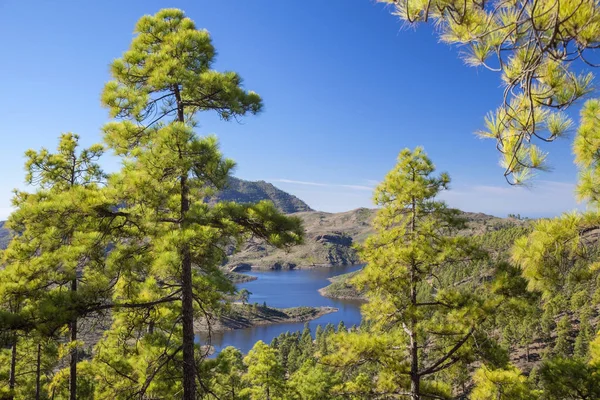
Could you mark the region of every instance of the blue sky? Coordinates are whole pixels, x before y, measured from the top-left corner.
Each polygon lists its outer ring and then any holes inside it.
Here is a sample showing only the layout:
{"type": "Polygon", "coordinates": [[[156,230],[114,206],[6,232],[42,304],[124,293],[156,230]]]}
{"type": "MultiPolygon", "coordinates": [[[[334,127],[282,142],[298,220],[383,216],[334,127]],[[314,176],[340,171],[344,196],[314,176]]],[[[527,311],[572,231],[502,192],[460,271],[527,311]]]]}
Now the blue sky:
{"type": "MultiPolygon", "coordinates": [[[[498,75],[485,70],[466,67],[459,58],[459,49],[440,44],[430,25],[406,30],[387,8],[370,0],[309,0],[301,2],[263,0],[123,1],[104,0],[100,2],[0,0],[0,35],[1,39],[0,156],[0,220],[8,216],[13,187],[24,188],[23,153],[29,148],[54,147],[60,132],[77,132],[85,145],[100,141],[100,128],[108,119],[106,110],[100,107],[99,94],[108,77],[108,64],[128,47],[136,19],[165,7],[183,8],[199,27],[209,30],[218,53],[215,69],[236,71],[245,79],[245,87],[262,94],[266,107],[261,115],[245,117],[241,123],[220,121],[212,114],[199,115],[199,134],[217,134],[225,154],[238,162],[235,174],[242,179],[265,180],[307,201],[314,209],[335,212],[371,205],[371,189],[393,165],[401,148],[423,145],[439,169],[449,172],[453,179],[452,190],[443,196],[454,207],[502,216],[512,212],[533,217],[554,215],[577,207],[572,194],[577,173],[572,161],[570,138],[550,145],[552,173],[539,176],[531,189],[508,187],[502,175],[494,142],[477,139],[472,133],[482,127],[484,115],[499,104],[502,92],[498,75]]],[[[109,157],[103,162],[108,172],[118,168],[116,159],[109,157]]]]}

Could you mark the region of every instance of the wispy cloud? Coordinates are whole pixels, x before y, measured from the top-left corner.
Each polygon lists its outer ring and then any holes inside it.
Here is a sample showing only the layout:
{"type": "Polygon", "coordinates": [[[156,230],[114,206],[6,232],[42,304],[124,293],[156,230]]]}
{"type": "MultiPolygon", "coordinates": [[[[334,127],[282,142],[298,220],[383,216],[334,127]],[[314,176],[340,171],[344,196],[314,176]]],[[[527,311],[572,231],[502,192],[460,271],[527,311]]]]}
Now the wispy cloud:
{"type": "Polygon", "coordinates": [[[360,185],[332,185],[334,186],[347,188],[357,190],[369,191],[373,191],[375,189],[372,187],[360,185]]]}
{"type": "Polygon", "coordinates": [[[512,213],[533,217],[555,216],[568,211],[585,209],[585,204],[577,203],[574,193],[575,185],[571,183],[541,180],[533,183],[531,187],[498,186],[486,185],[460,186],[441,194],[441,198],[445,200],[452,206],[467,211],[482,212],[502,216],[512,213]]]}
{"type": "Polygon", "coordinates": [[[303,185],[317,186],[326,187],[330,185],[314,182],[302,181],[286,179],[273,179],[270,181],[285,183],[303,185]]]}
{"type": "MultiPolygon", "coordinates": [[[[446,201],[450,206],[466,211],[481,212],[502,217],[510,213],[535,218],[557,216],[564,212],[576,210],[584,210],[587,205],[577,203],[574,193],[575,185],[571,183],[543,180],[537,180],[529,187],[518,187],[505,184],[494,185],[482,184],[453,184],[451,190],[442,192],[440,198],[446,201]]],[[[282,184],[283,189],[296,195],[318,210],[333,212],[339,212],[361,207],[374,207],[371,198],[371,194],[378,182],[366,180],[364,185],[353,185],[284,179],[272,179],[271,182],[282,184]]]]}
{"type": "Polygon", "coordinates": [[[317,182],[303,181],[294,180],[279,178],[281,179],[272,179],[271,181],[275,182],[292,184],[301,185],[314,186],[332,188],[345,188],[354,190],[367,191],[373,191],[374,188],[370,186],[360,185],[335,184],[317,182]]]}

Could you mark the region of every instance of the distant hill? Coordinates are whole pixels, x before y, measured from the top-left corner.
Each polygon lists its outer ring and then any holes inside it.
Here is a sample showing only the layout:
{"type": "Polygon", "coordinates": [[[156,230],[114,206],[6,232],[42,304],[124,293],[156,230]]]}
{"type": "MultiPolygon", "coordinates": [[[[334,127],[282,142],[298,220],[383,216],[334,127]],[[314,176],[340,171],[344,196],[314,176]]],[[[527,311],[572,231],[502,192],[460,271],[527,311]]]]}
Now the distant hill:
{"type": "Polygon", "coordinates": [[[7,246],[10,239],[10,233],[5,227],[4,229],[5,221],[0,221],[0,249],[4,249],[7,246]]]}
{"type": "MultiPolygon", "coordinates": [[[[363,243],[366,238],[374,232],[371,223],[377,211],[373,209],[361,208],[354,210],[338,213],[330,213],[314,211],[298,213],[297,216],[301,218],[306,232],[304,244],[292,248],[287,251],[277,249],[258,241],[251,241],[244,245],[239,253],[231,255],[226,265],[229,270],[242,271],[250,268],[259,269],[291,269],[295,268],[346,265],[361,263],[354,245],[363,243]]],[[[468,221],[466,229],[462,230],[460,234],[470,236],[476,236],[514,226],[521,226],[527,223],[511,218],[500,218],[480,213],[463,212],[463,216],[468,221]]]]}
{"type": "Polygon", "coordinates": [[[286,214],[309,211],[313,211],[307,204],[295,196],[279,189],[273,185],[264,181],[248,181],[231,177],[228,187],[216,196],[215,200],[235,201],[241,203],[255,203],[264,200],[271,200],[278,209],[286,214]]]}

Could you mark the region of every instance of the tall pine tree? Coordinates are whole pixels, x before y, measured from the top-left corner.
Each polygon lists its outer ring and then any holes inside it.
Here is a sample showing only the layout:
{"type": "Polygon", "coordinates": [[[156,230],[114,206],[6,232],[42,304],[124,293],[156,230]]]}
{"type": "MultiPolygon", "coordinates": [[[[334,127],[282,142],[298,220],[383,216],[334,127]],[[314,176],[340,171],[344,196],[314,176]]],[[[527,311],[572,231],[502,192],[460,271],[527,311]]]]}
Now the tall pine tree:
{"type": "MultiPolygon", "coordinates": [[[[229,245],[238,243],[251,234],[267,239],[274,245],[283,246],[301,241],[302,232],[298,219],[282,217],[269,202],[252,205],[218,204],[212,207],[204,200],[225,187],[234,163],[222,157],[214,137],[200,138],[194,132],[197,112],[213,111],[225,120],[261,111],[262,103],[257,93],[245,91],[241,86],[241,78],[234,72],[221,73],[211,69],[215,54],[208,32],[196,29],[195,24],[178,9],[165,9],[154,15],[141,18],[135,28],[136,35],[127,51],[110,66],[113,78],[105,87],[102,100],[116,120],[104,126],[105,142],[117,154],[123,157],[123,170],[110,181],[121,197],[121,212],[127,215],[130,221],[132,239],[124,238],[113,250],[111,263],[127,262],[131,268],[116,297],[155,302],[157,306],[152,313],[150,335],[164,333],[163,345],[172,348],[163,356],[172,362],[180,349],[182,353],[182,382],[183,399],[192,400],[196,397],[197,375],[194,323],[199,314],[208,315],[211,308],[219,305],[220,293],[232,292],[232,287],[218,270],[229,245]],[[169,338],[181,337],[180,345],[175,345],[169,338]],[[178,306],[173,305],[173,298],[179,299],[178,306]]],[[[143,390],[149,390],[147,379],[156,376],[155,371],[141,381],[143,390]]],[[[120,321],[132,322],[122,315],[120,321]]]]}
{"type": "Polygon", "coordinates": [[[2,296],[14,305],[26,330],[36,330],[44,335],[54,336],[58,329],[68,324],[70,357],[69,364],[69,399],[76,400],[77,394],[78,333],[78,317],[86,314],[91,304],[96,304],[104,298],[107,281],[104,276],[104,257],[107,244],[102,233],[103,220],[96,211],[102,202],[101,185],[106,179],[97,162],[103,151],[102,146],[96,145],[86,149],[79,149],[79,136],[72,134],[62,134],[56,153],[43,149],[39,151],[30,150],[26,154],[26,182],[36,189],[32,193],[17,191],[13,201],[16,210],[9,218],[8,227],[17,233],[2,256],[7,267],[2,273],[2,296]]]}
{"type": "Polygon", "coordinates": [[[367,264],[363,272],[353,279],[359,289],[366,289],[368,303],[361,309],[368,324],[355,333],[344,333],[337,339],[337,353],[326,358],[329,362],[353,365],[364,363],[368,360],[376,363],[374,381],[366,381],[359,375],[356,382],[348,382],[347,387],[355,391],[363,391],[372,398],[410,398],[414,400],[439,396],[449,396],[452,385],[436,377],[445,370],[473,360],[476,342],[486,342],[488,334],[485,330],[484,322],[499,304],[499,296],[486,296],[483,283],[479,289],[453,281],[452,274],[444,274],[449,269],[481,259],[486,256],[466,238],[455,234],[464,224],[457,211],[436,200],[436,196],[449,185],[449,177],[445,174],[434,176],[434,166],[421,147],[413,151],[406,149],[399,154],[397,164],[376,189],[375,202],[380,208],[373,223],[376,233],[367,239],[361,251],[362,258],[367,264]]]}

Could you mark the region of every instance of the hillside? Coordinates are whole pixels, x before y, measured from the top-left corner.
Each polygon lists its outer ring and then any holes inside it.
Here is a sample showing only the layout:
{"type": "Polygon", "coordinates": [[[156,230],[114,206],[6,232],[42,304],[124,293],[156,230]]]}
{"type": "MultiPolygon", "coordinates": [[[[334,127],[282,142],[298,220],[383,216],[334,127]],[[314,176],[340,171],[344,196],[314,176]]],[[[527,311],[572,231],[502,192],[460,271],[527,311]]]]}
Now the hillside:
{"type": "Polygon", "coordinates": [[[10,239],[10,235],[9,231],[5,228],[4,229],[5,221],[0,221],[0,249],[4,249],[7,246],[10,239]]]}
{"type": "Polygon", "coordinates": [[[299,212],[313,211],[308,205],[297,197],[279,189],[270,183],[263,181],[248,181],[231,177],[227,189],[221,192],[215,197],[214,201],[224,200],[229,201],[234,201],[240,203],[255,203],[264,200],[271,200],[279,210],[287,214],[299,212]]]}
{"type": "MultiPolygon", "coordinates": [[[[286,251],[276,249],[257,241],[251,241],[244,246],[239,253],[231,256],[227,263],[227,268],[239,271],[251,269],[282,269],[339,265],[349,265],[361,263],[353,246],[362,243],[372,232],[371,221],[377,210],[364,208],[360,208],[351,211],[339,213],[329,213],[316,211],[297,213],[296,216],[300,217],[303,221],[306,233],[305,243],[286,251]]],[[[479,235],[515,225],[522,225],[526,222],[510,218],[504,219],[480,213],[463,213],[468,222],[468,228],[460,233],[466,235],[479,235]]]]}

